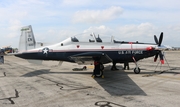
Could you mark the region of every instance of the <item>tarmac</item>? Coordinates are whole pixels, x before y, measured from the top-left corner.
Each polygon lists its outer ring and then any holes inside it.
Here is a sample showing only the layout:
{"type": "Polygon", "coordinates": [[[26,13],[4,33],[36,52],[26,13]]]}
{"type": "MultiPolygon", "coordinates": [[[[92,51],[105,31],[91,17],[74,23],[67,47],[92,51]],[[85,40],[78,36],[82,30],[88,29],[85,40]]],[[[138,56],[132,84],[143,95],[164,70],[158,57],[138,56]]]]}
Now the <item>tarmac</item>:
{"type": "Polygon", "coordinates": [[[110,63],[105,65],[104,74],[105,78],[93,78],[91,77],[93,69],[93,65],[88,65],[86,70],[77,70],[73,71],[72,69],[77,68],[81,68],[84,66],[73,63],[63,62],[61,66],[57,66],[59,62],[55,61],[44,61],[42,65],[37,65],[29,63],[26,60],[18,58],[14,56],[5,56],[5,64],[0,65],[0,107],[179,107],[180,105],[180,51],[165,51],[165,65],[160,65],[159,60],[155,63],[153,57],[141,60],[137,63],[141,69],[141,74],[134,74],[133,70],[135,66],[135,63],[130,63],[130,70],[123,70],[123,64],[117,64],[118,71],[111,71],[110,68],[112,64],[110,63]]]}

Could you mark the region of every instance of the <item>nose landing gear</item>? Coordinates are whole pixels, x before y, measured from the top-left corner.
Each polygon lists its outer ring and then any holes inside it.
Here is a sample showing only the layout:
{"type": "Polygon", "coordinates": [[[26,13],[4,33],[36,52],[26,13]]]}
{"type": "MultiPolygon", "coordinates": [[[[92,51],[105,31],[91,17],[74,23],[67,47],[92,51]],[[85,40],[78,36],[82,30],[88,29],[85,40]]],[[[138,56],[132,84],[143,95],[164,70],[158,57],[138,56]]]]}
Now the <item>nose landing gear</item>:
{"type": "Polygon", "coordinates": [[[134,68],[134,72],[135,74],[139,74],[141,70],[138,66],[137,62],[134,57],[133,55],[132,59],[134,60],[136,67],[134,68]]]}

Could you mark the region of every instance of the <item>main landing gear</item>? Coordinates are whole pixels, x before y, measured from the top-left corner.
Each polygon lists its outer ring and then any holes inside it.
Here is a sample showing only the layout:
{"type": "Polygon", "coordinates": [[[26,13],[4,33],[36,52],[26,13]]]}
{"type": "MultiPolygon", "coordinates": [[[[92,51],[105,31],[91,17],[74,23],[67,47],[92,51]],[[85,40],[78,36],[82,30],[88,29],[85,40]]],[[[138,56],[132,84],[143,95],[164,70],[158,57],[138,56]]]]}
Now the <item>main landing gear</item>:
{"type": "Polygon", "coordinates": [[[94,68],[92,76],[92,78],[99,77],[104,78],[103,72],[104,68],[103,64],[99,61],[94,61],[94,68]]]}
{"type": "Polygon", "coordinates": [[[134,72],[135,74],[139,74],[141,70],[138,66],[137,62],[134,57],[131,58],[134,60],[136,67],[134,68],[134,72]]]}

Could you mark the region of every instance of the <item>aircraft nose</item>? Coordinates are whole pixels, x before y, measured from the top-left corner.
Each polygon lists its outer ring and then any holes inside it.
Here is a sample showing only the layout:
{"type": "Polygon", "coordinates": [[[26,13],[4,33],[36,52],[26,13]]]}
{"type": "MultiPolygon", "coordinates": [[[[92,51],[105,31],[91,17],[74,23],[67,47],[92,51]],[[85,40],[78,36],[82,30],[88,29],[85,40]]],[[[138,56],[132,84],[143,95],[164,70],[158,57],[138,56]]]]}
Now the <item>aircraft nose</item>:
{"type": "Polygon", "coordinates": [[[163,45],[160,46],[156,46],[156,48],[154,49],[159,50],[165,50],[169,48],[163,45]]]}

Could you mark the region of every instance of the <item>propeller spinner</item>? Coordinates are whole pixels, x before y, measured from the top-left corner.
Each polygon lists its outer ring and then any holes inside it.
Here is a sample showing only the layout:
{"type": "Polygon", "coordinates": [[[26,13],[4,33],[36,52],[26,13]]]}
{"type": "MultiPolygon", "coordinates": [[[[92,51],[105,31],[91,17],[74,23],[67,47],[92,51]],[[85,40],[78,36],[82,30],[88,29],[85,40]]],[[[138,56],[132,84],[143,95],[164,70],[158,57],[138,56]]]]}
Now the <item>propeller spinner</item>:
{"type": "MultiPolygon", "coordinates": [[[[164,60],[163,55],[160,49],[156,54],[154,60],[154,62],[156,62],[159,55],[161,63],[162,64],[164,64],[164,60]]],[[[156,36],[157,35],[154,35],[154,39],[157,45],[160,46],[161,46],[161,45],[163,38],[163,32],[161,32],[159,39],[159,41],[156,36]]]]}

